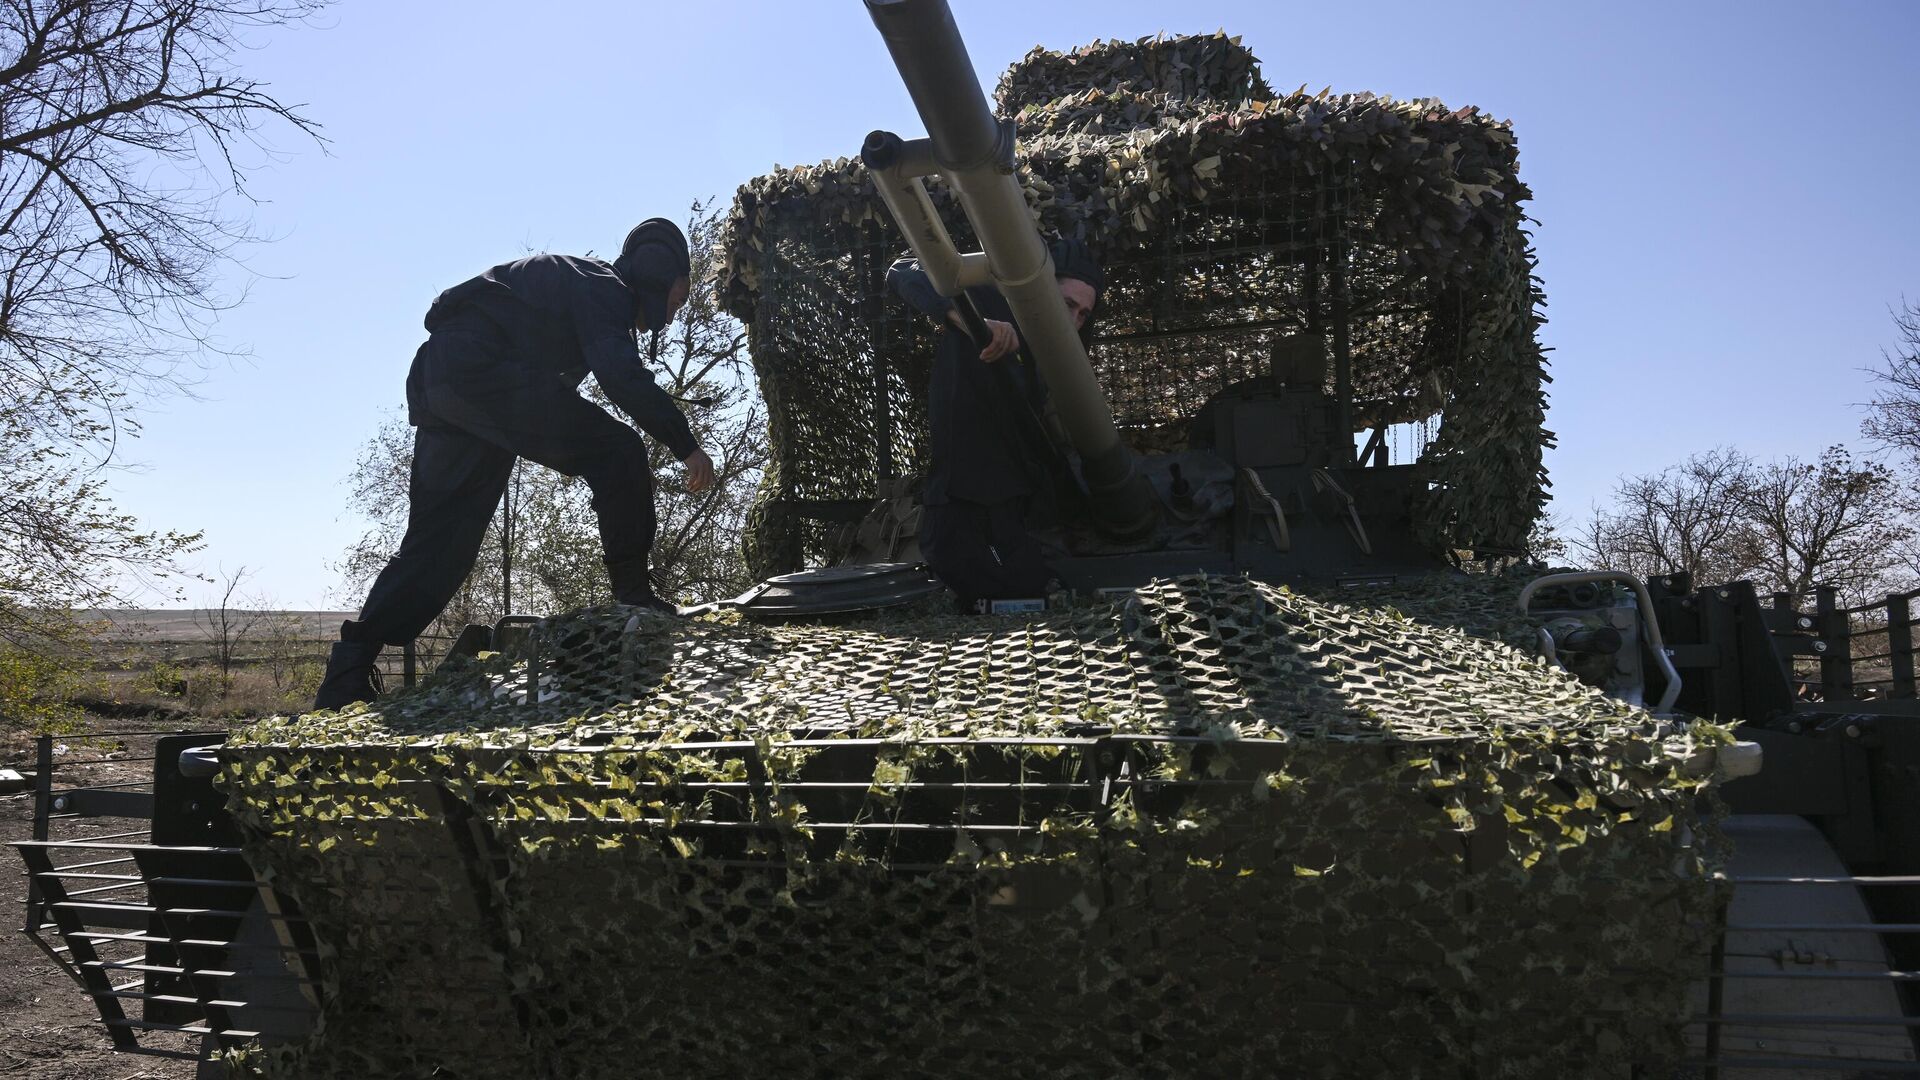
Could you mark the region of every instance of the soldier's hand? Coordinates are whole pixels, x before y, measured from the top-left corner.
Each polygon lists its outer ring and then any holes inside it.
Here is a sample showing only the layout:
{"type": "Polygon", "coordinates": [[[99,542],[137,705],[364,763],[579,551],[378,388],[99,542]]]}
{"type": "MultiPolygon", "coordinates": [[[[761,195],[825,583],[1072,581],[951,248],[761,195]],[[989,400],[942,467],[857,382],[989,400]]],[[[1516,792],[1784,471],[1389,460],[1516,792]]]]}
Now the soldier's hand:
{"type": "Polygon", "coordinates": [[[1011,323],[988,319],[983,321],[990,332],[991,339],[986,348],[981,351],[980,358],[984,361],[993,362],[1016,351],[1020,345],[1019,335],[1011,323]]]}
{"type": "Polygon", "coordinates": [[[686,471],[686,486],[689,493],[698,494],[711,486],[714,480],[714,464],[704,450],[697,449],[683,461],[686,471]]]}

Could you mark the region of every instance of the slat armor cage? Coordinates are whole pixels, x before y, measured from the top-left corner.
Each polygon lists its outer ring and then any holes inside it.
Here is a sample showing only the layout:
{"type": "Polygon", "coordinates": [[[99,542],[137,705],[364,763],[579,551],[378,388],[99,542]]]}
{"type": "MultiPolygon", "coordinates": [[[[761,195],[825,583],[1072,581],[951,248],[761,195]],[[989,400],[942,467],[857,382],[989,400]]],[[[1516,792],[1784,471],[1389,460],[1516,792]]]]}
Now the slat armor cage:
{"type": "Polygon", "coordinates": [[[1242,579],[1193,576],[1013,624],[921,610],[835,625],[684,621],[613,607],[546,621],[519,656],[494,656],[366,708],[263,721],[232,735],[222,777],[251,862],[305,914],[322,948],[322,1017],[312,1042],[249,1055],[265,1076],[1065,1076],[1622,1076],[1631,1065],[1681,1060],[1689,992],[1705,975],[1721,899],[1702,757],[1727,736],[1703,723],[1681,731],[1498,642],[1530,633],[1510,607],[1518,581],[1482,575],[1393,586],[1368,611],[1242,579]]]}
{"type": "MultiPolygon", "coordinates": [[[[1218,35],[1101,43],[1065,54],[1036,49],[1006,73],[996,95],[999,112],[1018,124],[1020,176],[1042,231],[1082,238],[1102,262],[1109,284],[1096,319],[1092,361],[1125,439],[1143,453],[1183,448],[1185,423],[1212,392],[1267,371],[1277,339],[1305,334],[1325,342],[1328,392],[1350,402],[1349,427],[1421,423],[1407,459],[1419,456],[1427,491],[1416,520],[1432,549],[1516,553],[1545,503],[1544,357],[1536,339],[1544,299],[1534,277],[1512,128],[1475,110],[1361,94],[1274,94],[1239,40],[1218,35]]],[[[773,459],[748,537],[751,562],[768,574],[833,561],[847,504],[883,495],[925,466],[925,390],[935,330],[884,289],[885,269],[906,248],[857,158],[771,172],[741,187],[725,231],[723,269],[728,307],[745,323],[772,427],[773,459]]],[[[973,241],[965,218],[936,179],[932,198],[963,249],[973,241]]]]}

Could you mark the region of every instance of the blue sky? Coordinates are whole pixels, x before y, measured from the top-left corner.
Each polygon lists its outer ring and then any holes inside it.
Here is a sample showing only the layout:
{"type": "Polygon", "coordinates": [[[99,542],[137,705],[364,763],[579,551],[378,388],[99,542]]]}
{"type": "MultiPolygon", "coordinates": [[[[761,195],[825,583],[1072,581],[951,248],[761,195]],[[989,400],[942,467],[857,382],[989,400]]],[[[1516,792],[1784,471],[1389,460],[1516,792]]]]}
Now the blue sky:
{"type": "MultiPolygon", "coordinates": [[[[1920,3],[1883,3],[1289,4],[1268,0],[1033,4],[952,0],[984,84],[1032,46],[1221,28],[1244,37],[1274,85],[1437,97],[1514,120],[1547,297],[1555,513],[1578,518],[1624,474],[1654,470],[1696,451],[1731,444],[1757,456],[1813,455],[1830,442],[1855,442],[1869,366],[1894,339],[1888,306],[1919,294],[1920,65],[1920,3]]],[[[113,488],[122,506],[153,526],[207,531],[200,570],[252,568],[255,587],[284,607],[354,607],[330,567],[364,524],[344,511],[345,479],[363,442],[397,408],[424,307],[439,290],[528,248],[606,252],[640,217],[679,214],[694,197],[723,196],[770,167],[854,154],[871,128],[918,133],[918,121],[860,0],[752,0],[696,5],[578,0],[339,0],[316,27],[261,35],[243,65],[325,126],[327,153],[280,133],[282,160],[253,179],[256,227],[278,239],[248,252],[248,302],[222,319],[218,334],[252,359],[209,368],[196,396],[157,403],[113,488]]]]}

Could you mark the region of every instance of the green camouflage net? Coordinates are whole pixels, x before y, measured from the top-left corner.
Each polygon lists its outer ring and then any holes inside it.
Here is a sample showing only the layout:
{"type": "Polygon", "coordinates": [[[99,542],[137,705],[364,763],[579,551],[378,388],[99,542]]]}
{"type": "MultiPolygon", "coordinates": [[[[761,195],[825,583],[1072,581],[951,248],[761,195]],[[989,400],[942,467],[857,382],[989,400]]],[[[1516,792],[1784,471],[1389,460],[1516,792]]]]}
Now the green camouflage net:
{"type": "Polygon", "coordinates": [[[1021,622],[918,613],[831,626],[666,619],[622,607],[591,610],[542,623],[522,655],[471,663],[369,708],[267,720],[233,734],[222,775],[254,865],[306,914],[323,945],[323,1024],[308,1046],[247,1054],[250,1072],[279,1077],[1195,1076],[1616,1076],[1627,1061],[1678,1058],[1688,983],[1703,972],[1718,902],[1704,760],[1725,734],[1701,724],[1679,732],[1483,635],[1520,637],[1511,578],[1458,576],[1365,594],[1366,610],[1240,579],[1189,577],[1021,622]]]}
{"type": "MultiPolygon", "coordinates": [[[[1420,462],[1430,494],[1416,512],[1421,537],[1433,548],[1517,553],[1545,502],[1544,358],[1536,339],[1543,299],[1534,271],[1512,127],[1469,109],[1362,94],[1273,93],[1238,40],[1217,35],[1103,43],[1067,54],[1035,50],[1002,79],[997,105],[1018,123],[1020,173],[1036,223],[1045,231],[1082,237],[1104,265],[1107,281],[1090,356],[1124,439],[1142,453],[1183,449],[1187,422],[1213,392],[1268,372],[1278,342],[1303,336],[1323,342],[1330,392],[1348,368],[1357,425],[1420,423],[1421,435],[1397,463],[1420,462]]],[[[835,520],[924,468],[926,385],[935,327],[886,293],[885,269],[906,247],[857,159],[780,169],[740,188],[725,233],[722,271],[729,309],[746,324],[760,385],[767,398],[773,458],[747,540],[751,563],[767,574],[835,561],[835,520]]],[[[931,196],[963,251],[976,243],[949,191],[933,181],[931,196]]]]}

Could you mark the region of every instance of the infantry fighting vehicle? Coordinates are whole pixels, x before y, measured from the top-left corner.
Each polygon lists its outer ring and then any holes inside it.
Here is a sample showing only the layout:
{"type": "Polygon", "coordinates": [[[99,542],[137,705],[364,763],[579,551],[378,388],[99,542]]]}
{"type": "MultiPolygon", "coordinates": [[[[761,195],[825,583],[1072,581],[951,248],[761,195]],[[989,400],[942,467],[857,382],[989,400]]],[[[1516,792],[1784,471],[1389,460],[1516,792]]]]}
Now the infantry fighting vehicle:
{"type": "Polygon", "coordinates": [[[774,174],[743,187],[729,234],[729,298],[751,331],[777,452],[747,543],[771,576],[751,592],[684,622],[613,607],[542,621],[372,707],[152,739],[153,783],[110,790],[64,785],[49,742],[40,756],[27,928],[91,995],[116,1046],[152,1050],[155,1030],[184,1032],[256,1074],[284,1076],[1113,1075],[1874,1075],[1914,1072],[1920,765],[1909,595],[1863,610],[1669,578],[1505,572],[1541,503],[1542,366],[1511,130],[1436,102],[1272,93],[1247,52],[1227,37],[1161,39],[1031,55],[1008,74],[991,113],[941,0],[866,0],[929,131],[925,140],[870,135],[860,158],[774,174]],[[914,557],[929,329],[884,297],[881,274],[906,245],[947,293],[994,283],[1015,309],[1054,406],[1021,422],[1070,479],[1035,505],[1065,588],[1000,615],[953,616],[914,557]],[[1112,281],[1091,358],[1069,329],[1037,226],[1086,239],[1112,281]]]}

